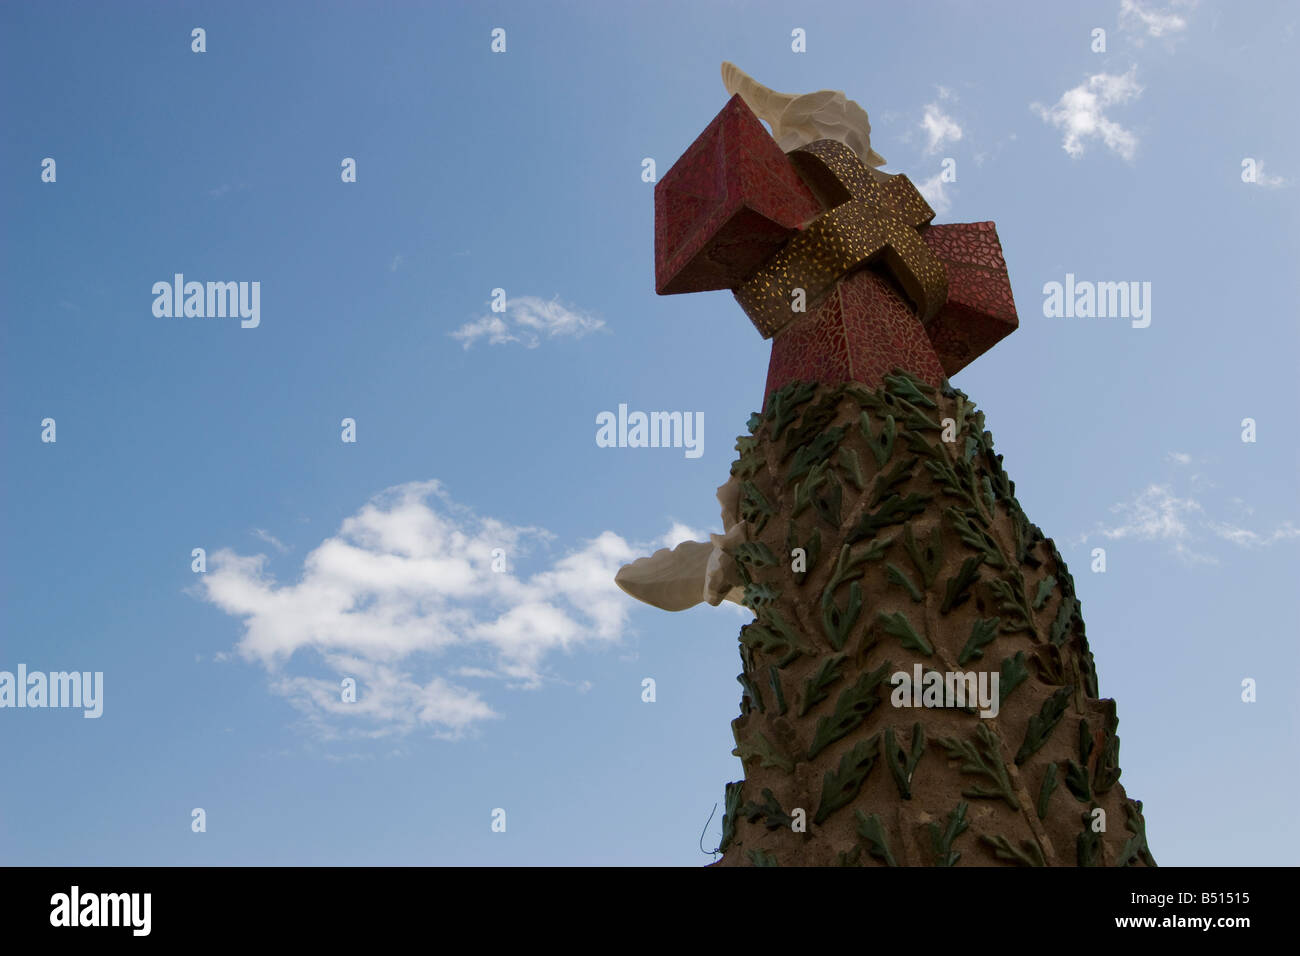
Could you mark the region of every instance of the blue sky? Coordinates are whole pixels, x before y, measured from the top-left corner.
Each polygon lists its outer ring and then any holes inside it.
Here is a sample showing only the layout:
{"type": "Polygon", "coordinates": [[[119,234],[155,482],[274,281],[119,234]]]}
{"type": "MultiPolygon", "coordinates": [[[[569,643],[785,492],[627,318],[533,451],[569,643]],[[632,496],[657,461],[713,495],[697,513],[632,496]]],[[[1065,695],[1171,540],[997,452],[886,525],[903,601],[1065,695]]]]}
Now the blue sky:
{"type": "Polygon", "coordinates": [[[3,425],[0,669],[103,671],[104,716],[55,709],[0,711],[0,861],[16,864],[704,864],[697,841],[725,783],[741,777],[729,726],[739,703],[738,610],[703,606],[675,615],[634,603],[611,584],[617,565],[682,537],[720,530],[715,494],[762,393],[769,349],[726,292],[659,298],[653,292],[653,186],[640,178],[646,156],[664,173],[726,102],[718,65],[728,59],[778,91],[844,90],[871,113],[873,147],[925,189],[945,222],[996,221],[1022,326],[953,380],[983,408],[1027,515],[1058,541],[1076,579],[1104,696],[1117,698],[1126,792],[1145,803],[1151,847],[1161,865],[1294,862],[1297,627],[1291,611],[1300,547],[1295,436],[1298,135],[1286,104],[1297,85],[1294,6],[1113,1],[1080,4],[242,4],[6,4],[0,7],[3,425]],[[197,281],[259,281],[261,322],[153,315],[151,286],[178,273],[197,281]],[[597,447],[595,416],[619,406],[703,413],[704,450],[597,447]],[[1076,279],[1151,282],[1150,327],[1119,318],[1045,318],[1043,285],[1076,279]],[[358,677],[357,704],[338,701],[341,677],[358,677]],[[1106,548],[1106,573],[1089,572],[1092,548],[1106,548]],[[956,160],[956,182],[936,182],[944,158],[956,160]],[[1257,703],[1241,702],[1242,679],[1257,680],[1257,703]],[[357,160],[357,182],[340,181],[343,158],[357,160]],[[206,53],[191,52],[192,28],[206,29],[206,53]],[[792,29],[806,30],[807,53],[791,52],[792,29]],[[506,290],[506,313],[490,311],[493,288],[506,290]],[[55,419],[57,442],[41,442],[42,419],[55,419]],[[506,833],[490,830],[494,808],[507,810],[506,833]],[[207,832],[191,832],[194,807],[206,810],[207,832]],[[342,419],[356,420],[356,443],[341,441],[342,419]],[[506,30],[506,52],[490,51],[494,27],[506,30]],[[43,158],[56,160],[56,182],[41,182],[43,158]],[[641,702],[644,677],[656,680],[657,701],[641,702]]]}

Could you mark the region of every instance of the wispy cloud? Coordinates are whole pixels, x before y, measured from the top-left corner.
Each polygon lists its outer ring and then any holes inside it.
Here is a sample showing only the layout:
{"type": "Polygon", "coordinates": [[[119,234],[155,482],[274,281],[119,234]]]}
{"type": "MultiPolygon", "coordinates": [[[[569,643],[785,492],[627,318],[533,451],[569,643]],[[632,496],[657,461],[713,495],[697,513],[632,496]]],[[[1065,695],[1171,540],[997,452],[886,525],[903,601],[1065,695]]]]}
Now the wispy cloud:
{"type": "Polygon", "coordinates": [[[1046,122],[1064,132],[1062,147],[1071,157],[1083,155],[1085,140],[1100,138],[1106,147],[1127,160],[1132,159],[1137,147],[1137,136],[1106,116],[1105,110],[1140,96],[1142,89],[1135,79],[1136,66],[1126,73],[1117,75],[1102,73],[1091,76],[1083,83],[1067,91],[1050,110],[1034,102],[1030,107],[1046,122]]]}
{"type": "MultiPolygon", "coordinates": [[[[963,134],[962,127],[935,102],[925,105],[921,126],[927,137],[925,151],[929,154],[935,154],[952,142],[961,141],[963,134]]],[[[947,92],[945,88],[940,87],[941,100],[947,92]]]]}
{"type": "Polygon", "coordinates": [[[273,535],[263,529],[253,529],[251,533],[256,537],[272,546],[282,553],[285,553],[290,549],[273,535]]]}
{"type": "Polygon", "coordinates": [[[1279,188],[1288,184],[1288,180],[1281,176],[1274,175],[1270,174],[1265,171],[1265,163],[1261,160],[1255,161],[1255,175],[1254,184],[1260,186],[1267,188],[1279,188]]]}
{"type": "MultiPolygon", "coordinates": [[[[1300,529],[1291,521],[1285,521],[1272,531],[1259,532],[1209,517],[1204,506],[1192,496],[1180,497],[1166,484],[1151,484],[1128,501],[1115,504],[1110,510],[1117,520],[1112,524],[1101,523],[1095,530],[1080,536],[1080,543],[1096,537],[1108,540],[1130,540],[1164,543],[1178,556],[1191,563],[1219,564],[1219,558],[1205,551],[1202,544],[1207,537],[1217,538],[1242,548],[1262,548],[1281,542],[1300,539],[1300,529]]],[[[1191,455],[1174,452],[1167,457],[1180,466],[1191,463],[1191,455]]],[[[1234,498],[1230,500],[1236,509],[1249,515],[1254,512],[1240,498],[1234,498]]]]}
{"type": "Polygon", "coordinates": [[[943,215],[951,210],[952,200],[947,190],[950,183],[944,182],[940,171],[917,185],[918,190],[934,210],[937,215],[943,215]]]}
{"type": "MultiPolygon", "coordinates": [[[[243,633],[235,648],[241,657],[266,669],[274,692],[285,696],[323,736],[379,736],[422,729],[440,736],[457,737],[480,722],[500,716],[479,691],[463,685],[465,680],[495,678],[510,688],[535,688],[556,678],[547,671],[549,655],[618,641],[633,604],[613,583],[617,568],[639,554],[630,543],[609,530],[581,543],[528,576],[515,573],[516,563],[554,539],[544,530],[481,517],[452,501],[436,480],[396,486],[376,496],[306,556],[297,582],[279,584],[268,572],[264,555],[246,556],[224,549],[212,554],[196,594],[243,622],[243,633]],[[357,701],[343,702],[340,681],[349,676],[357,681],[357,701]],[[507,555],[505,571],[493,571],[495,548],[507,555]]],[[[693,530],[675,525],[668,538],[693,530]]]]}
{"type": "Polygon", "coordinates": [[[521,344],[528,348],[536,348],[542,340],[563,337],[578,338],[604,328],[604,320],[561,304],[557,299],[547,300],[532,296],[508,297],[505,312],[488,314],[467,323],[449,334],[462,342],[465,349],[469,349],[475,342],[485,339],[488,345],[521,344]]]}
{"type": "Polygon", "coordinates": [[[1141,34],[1156,38],[1167,37],[1181,33],[1187,29],[1187,19],[1177,10],[1195,7],[1195,0],[1174,0],[1167,7],[1161,8],[1140,2],[1140,0],[1121,0],[1119,15],[1119,27],[1123,30],[1139,33],[1136,44],[1141,45],[1141,34]]]}
{"type": "Polygon", "coordinates": [[[1173,451],[1168,453],[1165,459],[1179,465],[1187,465],[1191,463],[1192,459],[1191,455],[1187,453],[1173,451]]]}
{"type": "Polygon", "coordinates": [[[405,258],[400,254],[395,254],[389,264],[388,268],[390,272],[396,272],[405,263],[405,258]]]}

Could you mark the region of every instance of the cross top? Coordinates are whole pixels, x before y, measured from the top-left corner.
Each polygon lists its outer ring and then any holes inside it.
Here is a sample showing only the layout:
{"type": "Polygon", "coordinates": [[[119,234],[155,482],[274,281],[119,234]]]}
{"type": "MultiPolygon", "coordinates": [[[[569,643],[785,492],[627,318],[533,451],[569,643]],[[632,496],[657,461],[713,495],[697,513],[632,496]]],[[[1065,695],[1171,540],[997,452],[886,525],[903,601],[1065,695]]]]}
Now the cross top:
{"type": "MultiPolygon", "coordinates": [[[[815,139],[783,152],[750,108],[745,92],[763,108],[769,100],[752,91],[767,89],[753,83],[736,94],[655,187],[656,287],[660,295],[728,288],[763,336],[774,340],[766,394],[795,379],[823,382],[858,381],[875,388],[893,368],[901,368],[937,386],[1017,327],[1018,321],[1000,245],[993,223],[931,225],[935,213],[907,177],[871,170],[861,157],[881,161],[859,128],[852,131],[861,150],[831,138],[815,139]]],[[[806,99],[767,92],[785,112],[772,125],[786,130],[792,101],[806,99]]],[[[825,123],[804,127],[820,132],[825,123]]],[[[869,131],[863,111],[859,125],[869,131]]]]}

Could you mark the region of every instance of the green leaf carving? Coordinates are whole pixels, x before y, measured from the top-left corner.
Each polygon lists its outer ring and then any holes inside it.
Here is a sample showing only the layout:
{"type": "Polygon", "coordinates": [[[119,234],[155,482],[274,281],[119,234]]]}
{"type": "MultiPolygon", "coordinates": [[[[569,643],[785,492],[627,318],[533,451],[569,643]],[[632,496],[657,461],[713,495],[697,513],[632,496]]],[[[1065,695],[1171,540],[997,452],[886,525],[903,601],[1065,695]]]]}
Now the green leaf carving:
{"type": "Polygon", "coordinates": [[[880,530],[891,525],[904,523],[910,518],[925,511],[932,497],[912,492],[905,498],[901,498],[897,495],[892,495],[884,501],[876,512],[864,513],[845,539],[850,544],[874,537],[880,530]]]}
{"type": "Polygon", "coordinates": [[[774,692],[777,705],[777,715],[784,716],[787,710],[787,704],[784,696],[779,674],[779,668],[774,664],[769,666],[769,682],[774,692]]]}
{"type": "Polygon", "coordinates": [[[975,798],[1000,798],[1005,800],[1012,809],[1019,811],[1020,807],[1009,778],[1009,774],[1000,752],[1000,743],[996,735],[982,722],[976,727],[976,743],[949,738],[940,738],[939,743],[947,751],[950,758],[963,760],[961,771],[984,777],[992,783],[992,787],[980,785],[962,791],[963,796],[975,798]]]}
{"type": "Polygon", "coordinates": [[[827,688],[842,677],[841,668],[847,655],[823,658],[817,670],[805,683],[805,688],[798,712],[798,716],[802,717],[815,705],[828,697],[829,693],[827,688]]]}
{"type": "Polygon", "coordinates": [[[865,491],[865,482],[858,454],[851,448],[846,445],[840,448],[838,453],[839,461],[841,467],[854,487],[859,492],[865,491]]]}
{"type": "Polygon", "coordinates": [[[997,618],[981,619],[977,618],[973,624],[971,633],[958,657],[957,664],[962,665],[973,659],[981,659],[984,653],[982,648],[988,644],[996,637],[1001,619],[997,618]]]}
{"type": "Polygon", "coordinates": [[[868,500],[867,509],[874,508],[887,497],[892,495],[912,477],[912,472],[918,460],[916,457],[900,459],[888,472],[879,474],[874,482],[872,493],[868,500]]]}
{"type": "Polygon", "coordinates": [[[926,823],[935,857],[935,866],[944,867],[955,866],[962,854],[952,850],[952,845],[956,838],[969,827],[965,819],[968,804],[964,801],[960,801],[954,810],[947,815],[945,828],[941,831],[936,823],[926,823]]]}
{"type": "Polygon", "coordinates": [[[718,850],[725,851],[734,838],[736,822],[738,818],[743,781],[726,784],[724,802],[724,815],[722,823],[722,835],[718,850]]]}
{"type": "Polygon", "coordinates": [[[1024,650],[1016,652],[1014,656],[1004,659],[1000,667],[999,690],[999,706],[1005,701],[1012,691],[1030,675],[1025,665],[1024,650]]]}
{"type": "Polygon", "coordinates": [[[902,798],[911,799],[911,783],[916,767],[924,753],[926,741],[923,725],[918,721],[912,726],[911,737],[912,741],[910,755],[899,746],[892,727],[886,730],[884,740],[884,750],[886,761],[902,798]]]}
{"type": "Polygon", "coordinates": [[[905,615],[899,612],[888,615],[882,612],[878,618],[884,622],[884,628],[885,633],[901,638],[901,645],[905,648],[919,651],[926,656],[933,655],[933,648],[925,637],[916,632],[905,615]]]}
{"type": "Polygon", "coordinates": [[[969,597],[969,590],[979,578],[979,568],[985,559],[983,554],[966,558],[957,574],[947,581],[945,589],[945,596],[940,608],[941,613],[945,614],[966,601],[969,597]]]}
{"type": "Polygon", "coordinates": [[[1034,610],[1040,610],[1044,605],[1056,586],[1057,580],[1054,575],[1050,575],[1039,582],[1039,583],[1032,606],[1034,610]]]}
{"type": "Polygon", "coordinates": [[[788,773],[793,772],[795,763],[793,758],[779,751],[761,731],[756,731],[731,752],[740,758],[743,764],[754,758],[759,758],[761,767],[780,769],[788,773]]]}
{"type": "Polygon", "coordinates": [[[908,523],[904,529],[903,542],[908,554],[921,577],[927,590],[932,586],[937,575],[943,554],[942,537],[938,527],[932,527],[929,542],[923,547],[919,547],[913,537],[912,524],[908,523]]]}
{"type": "Polygon", "coordinates": [[[887,580],[905,589],[914,602],[919,603],[923,601],[924,595],[900,568],[892,563],[887,563],[885,567],[885,575],[887,580]]]}
{"type": "Polygon", "coordinates": [[[1039,820],[1046,818],[1050,797],[1057,787],[1058,783],[1058,765],[1050,762],[1047,766],[1041,786],[1036,809],[1039,820]]]}
{"type": "Polygon", "coordinates": [[[792,827],[793,817],[782,810],[772,791],[768,788],[763,788],[762,795],[764,799],[761,804],[751,801],[739,810],[740,816],[752,823],[758,822],[761,817],[767,830],[773,830],[792,827]]]}
{"type": "Polygon", "coordinates": [[[885,828],[878,814],[873,813],[868,816],[864,815],[861,810],[854,810],[857,821],[857,832],[867,842],[870,855],[881,860],[888,866],[895,867],[899,865],[893,855],[889,847],[885,828]]]}
{"type": "Polygon", "coordinates": [[[856,798],[875,763],[879,752],[879,734],[865,741],[861,741],[842,757],[837,770],[824,775],[820,805],[814,817],[814,823],[820,825],[835,811],[850,803],[856,798]]]}
{"type": "Polygon", "coordinates": [[[1041,849],[1034,840],[1022,840],[1019,848],[1015,847],[1004,836],[983,834],[980,840],[992,847],[995,855],[998,859],[1008,860],[1022,866],[1040,867],[1046,865],[1041,849]]]}
{"type": "Polygon", "coordinates": [[[1039,713],[1029,718],[1025,738],[1015,758],[1015,764],[1020,765],[1045,744],[1068,708],[1074,685],[1067,685],[1058,690],[1042,704],[1039,713]]]}
{"type": "Polygon", "coordinates": [[[897,429],[895,421],[892,415],[886,415],[879,433],[879,437],[873,436],[870,421],[870,417],[865,410],[860,413],[859,427],[866,443],[876,460],[878,467],[882,468],[891,456],[897,429]]]}
{"type": "Polygon", "coordinates": [[[808,759],[812,759],[829,745],[842,738],[859,725],[880,702],[878,687],[893,667],[892,662],[887,661],[874,671],[864,672],[854,684],[840,693],[832,715],[818,719],[808,759]]]}

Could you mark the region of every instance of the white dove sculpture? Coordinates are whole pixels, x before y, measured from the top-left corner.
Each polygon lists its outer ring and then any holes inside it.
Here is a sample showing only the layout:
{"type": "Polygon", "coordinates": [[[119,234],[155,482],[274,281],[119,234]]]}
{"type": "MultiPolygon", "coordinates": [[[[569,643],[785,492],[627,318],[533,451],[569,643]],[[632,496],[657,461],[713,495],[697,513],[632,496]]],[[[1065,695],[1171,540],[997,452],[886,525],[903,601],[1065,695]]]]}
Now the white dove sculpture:
{"type": "Polygon", "coordinates": [[[887,161],[870,147],[870,126],[867,113],[856,101],[847,98],[843,91],[823,90],[806,94],[787,94],[777,92],[761,84],[730,62],[723,62],[721,69],[723,82],[729,95],[739,94],[757,118],[769,123],[774,138],[782,150],[787,152],[820,139],[831,139],[849,146],[869,169],[882,166],[887,161]]]}
{"type": "Polygon", "coordinates": [[[733,561],[724,561],[723,546],[730,547],[744,539],[746,526],[739,518],[740,482],[734,477],[718,489],[717,496],[722,508],[723,535],[710,534],[710,542],[685,541],[671,549],[665,548],[622,567],[614,578],[620,588],[634,598],[664,610],[674,611],[685,610],[704,601],[715,607],[725,600],[742,605],[743,589],[733,561]]]}

